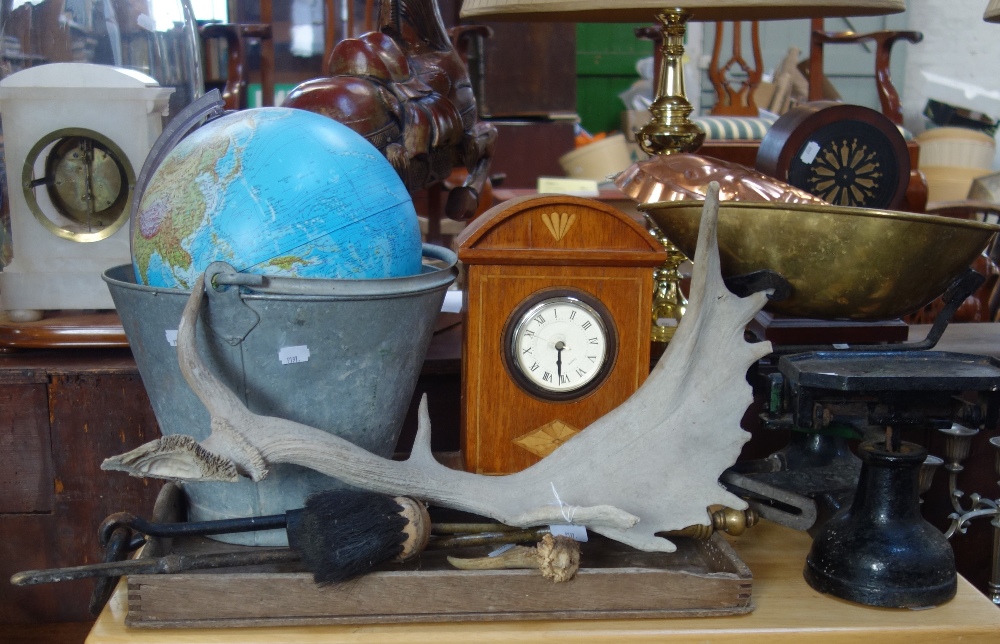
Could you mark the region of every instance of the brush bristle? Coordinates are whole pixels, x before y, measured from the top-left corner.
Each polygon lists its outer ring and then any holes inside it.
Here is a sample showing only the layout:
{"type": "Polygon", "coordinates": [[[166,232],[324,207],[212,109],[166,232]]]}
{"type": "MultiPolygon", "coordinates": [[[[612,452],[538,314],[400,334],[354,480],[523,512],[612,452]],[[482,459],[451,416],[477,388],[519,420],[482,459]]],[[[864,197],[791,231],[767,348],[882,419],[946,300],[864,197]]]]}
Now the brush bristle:
{"type": "MultiPolygon", "coordinates": [[[[317,584],[328,584],[342,582],[368,572],[381,563],[400,555],[406,535],[403,531],[408,522],[400,513],[404,508],[392,497],[372,492],[353,490],[335,490],[315,494],[308,498],[301,516],[301,523],[295,531],[293,547],[298,550],[306,567],[312,572],[317,584]]],[[[288,537],[293,537],[291,529],[288,537]]]]}

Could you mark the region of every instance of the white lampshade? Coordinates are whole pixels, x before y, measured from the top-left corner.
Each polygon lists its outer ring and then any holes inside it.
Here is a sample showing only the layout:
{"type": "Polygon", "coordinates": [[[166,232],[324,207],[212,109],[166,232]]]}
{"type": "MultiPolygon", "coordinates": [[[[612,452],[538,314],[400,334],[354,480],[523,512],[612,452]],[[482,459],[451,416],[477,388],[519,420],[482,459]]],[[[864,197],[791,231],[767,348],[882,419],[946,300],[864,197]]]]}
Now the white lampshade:
{"type": "Polygon", "coordinates": [[[1000,0],[990,0],[984,14],[984,21],[996,23],[1000,21],[1000,0]]]}
{"type": "MultiPolygon", "coordinates": [[[[685,9],[693,20],[713,21],[720,20],[770,20],[827,17],[884,15],[905,11],[905,0],[654,0],[464,0],[461,12],[462,18],[487,18],[491,20],[591,22],[650,22],[657,13],[665,9],[685,9]]],[[[992,0],[987,15],[992,8],[996,14],[1000,14],[1000,0],[992,0]]]]}

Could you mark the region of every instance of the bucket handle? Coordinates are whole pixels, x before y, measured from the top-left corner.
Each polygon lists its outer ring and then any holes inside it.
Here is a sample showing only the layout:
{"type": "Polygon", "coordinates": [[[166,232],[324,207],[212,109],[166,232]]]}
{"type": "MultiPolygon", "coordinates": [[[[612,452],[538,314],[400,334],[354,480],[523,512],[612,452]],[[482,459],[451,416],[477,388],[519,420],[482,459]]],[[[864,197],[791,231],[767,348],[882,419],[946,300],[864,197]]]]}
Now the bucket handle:
{"type": "Polygon", "coordinates": [[[219,261],[210,264],[205,271],[205,291],[212,305],[212,321],[206,324],[220,337],[233,347],[239,345],[260,321],[260,315],[245,304],[238,289],[232,289],[231,286],[260,286],[264,284],[265,277],[257,274],[241,273],[228,263],[219,261]]]}
{"type": "Polygon", "coordinates": [[[265,284],[265,276],[261,274],[247,273],[238,272],[235,268],[225,262],[214,262],[206,268],[206,288],[210,288],[217,289],[224,286],[231,286],[260,287],[265,284]]]}

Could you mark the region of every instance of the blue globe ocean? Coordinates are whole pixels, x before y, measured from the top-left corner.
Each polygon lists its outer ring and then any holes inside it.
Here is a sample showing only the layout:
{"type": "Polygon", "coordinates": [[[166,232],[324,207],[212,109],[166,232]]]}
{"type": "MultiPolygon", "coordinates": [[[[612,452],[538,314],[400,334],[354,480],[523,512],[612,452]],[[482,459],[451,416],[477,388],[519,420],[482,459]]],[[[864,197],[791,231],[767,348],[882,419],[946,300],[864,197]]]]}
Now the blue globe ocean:
{"type": "Polygon", "coordinates": [[[379,278],[412,275],[421,270],[421,244],[417,217],[407,189],[387,160],[361,136],[334,120],[310,112],[278,107],[246,110],[221,117],[193,131],[172,150],[154,172],[142,197],[132,229],[132,255],[137,283],[160,287],[189,289],[212,261],[226,261],[242,272],[310,278],[379,278]]]}

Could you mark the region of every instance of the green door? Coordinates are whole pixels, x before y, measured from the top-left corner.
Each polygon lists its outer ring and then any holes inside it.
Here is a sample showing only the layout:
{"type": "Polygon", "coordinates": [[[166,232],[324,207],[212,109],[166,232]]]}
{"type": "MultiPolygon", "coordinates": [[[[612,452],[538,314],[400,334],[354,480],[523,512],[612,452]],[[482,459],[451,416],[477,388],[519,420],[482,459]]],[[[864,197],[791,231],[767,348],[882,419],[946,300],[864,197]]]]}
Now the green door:
{"type": "Polygon", "coordinates": [[[634,65],[639,59],[652,56],[654,44],[650,41],[637,39],[634,33],[635,28],[648,25],[638,24],[601,24],[579,23],[576,30],[577,108],[582,127],[592,134],[621,130],[621,113],[624,107],[617,94],[627,89],[639,78],[634,65]]]}

